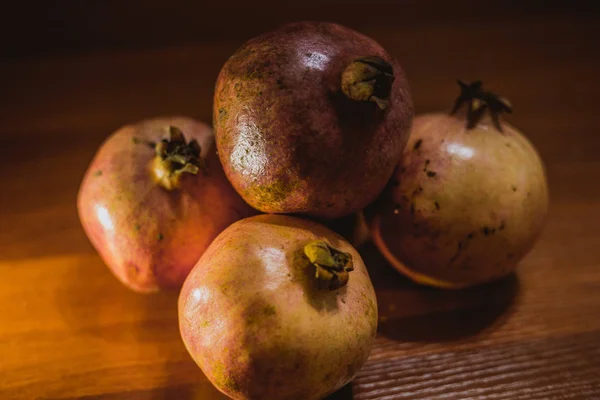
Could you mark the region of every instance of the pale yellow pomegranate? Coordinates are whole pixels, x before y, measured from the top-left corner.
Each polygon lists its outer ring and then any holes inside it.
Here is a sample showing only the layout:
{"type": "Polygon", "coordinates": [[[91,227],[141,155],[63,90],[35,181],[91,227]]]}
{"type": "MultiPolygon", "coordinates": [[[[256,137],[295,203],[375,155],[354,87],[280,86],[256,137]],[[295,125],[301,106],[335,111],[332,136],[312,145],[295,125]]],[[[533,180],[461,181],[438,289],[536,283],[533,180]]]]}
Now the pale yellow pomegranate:
{"type": "Polygon", "coordinates": [[[512,272],[521,258],[530,250],[541,231],[548,208],[548,188],[543,164],[534,147],[518,129],[499,120],[501,112],[511,111],[510,105],[503,99],[483,90],[480,81],[470,85],[463,84],[462,92],[451,114],[439,113],[422,115],[415,118],[410,138],[388,188],[380,200],[380,209],[375,212],[371,227],[374,242],[390,263],[398,270],[419,283],[448,288],[461,288],[497,279],[512,272]]]}

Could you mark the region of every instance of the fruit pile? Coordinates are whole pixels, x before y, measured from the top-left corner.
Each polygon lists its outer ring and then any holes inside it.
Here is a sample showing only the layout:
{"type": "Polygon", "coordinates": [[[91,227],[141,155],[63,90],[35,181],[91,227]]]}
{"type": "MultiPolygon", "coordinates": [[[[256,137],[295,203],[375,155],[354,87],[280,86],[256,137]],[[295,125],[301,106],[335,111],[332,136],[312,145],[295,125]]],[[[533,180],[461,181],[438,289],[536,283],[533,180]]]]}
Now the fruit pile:
{"type": "Polygon", "coordinates": [[[129,288],[141,292],[180,288],[179,317],[181,337],[192,357],[216,388],[234,399],[320,399],[351,381],[366,360],[377,330],[377,300],[367,270],[359,253],[348,241],[321,223],[357,213],[379,250],[394,268],[421,284],[458,289],[507,276],[532,246],[541,231],[548,205],[548,191],[543,165],[535,149],[519,131],[502,121],[502,114],[513,110],[508,101],[484,89],[481,82],[460,83],[461,92],[451,112],[414,116],[408,83],[400,64],[372,39],[335,23],[293,23],[249,41],[233,54],[221,69],[215,88],[213,118],[214,136],[209,126],[185,117],[159,118],[125,126],[110,136],[97,152],[83,180],[78,197],[78,212],[86,234],[114,275],[129,288]]]}

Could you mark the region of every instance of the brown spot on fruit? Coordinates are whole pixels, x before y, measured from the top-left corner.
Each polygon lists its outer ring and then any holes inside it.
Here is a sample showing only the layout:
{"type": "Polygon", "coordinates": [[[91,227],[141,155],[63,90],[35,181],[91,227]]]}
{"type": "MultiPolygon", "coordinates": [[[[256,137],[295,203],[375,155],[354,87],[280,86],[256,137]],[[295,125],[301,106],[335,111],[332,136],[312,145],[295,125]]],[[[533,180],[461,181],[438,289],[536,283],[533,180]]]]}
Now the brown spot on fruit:
{"type": "Polygon", "coordinates": [[[460,255],[463,249],[463,245],[462,241],[459,241],[457,246],[457,250],[453,257],[449,260],[449,265],[453,263],[460,255]]]}
{"type": "Polygon", "coordinates": [[[439,210],[440,210],[440,206],[439,202],[435,201],[434,204],[436,209],[439,210]]]}
{"type": "Polygon", "coordinates": [[[485,236],[489,236],[491,232],[491,231],[488,227],[484,227],[482,228],[482,232],[485,236]]]}
{"type": "Polygon", "coordinates": [[[222,124],[226,119],[227,117],[228,112],[227,111],[225,108],[219,108],[218,113],[218,122],[222,124]]]}
{"type": "Polygon", "coordinates": [[[421,147],[422,143],[422,139],[420,139],[414,144],[413,149],[414,150],[416,151],[417,150],[421,147]]]}
{"type": "Polygon", "coordinates": [[[436,172],[432,171],[427,171],[427,176],[430,177],[434,177],[438,174],[436,172]]]}
{"type": "Polygon", "coordinates": [[[157,239],[158,241],[162,241],[164,239],[164,235],[162,233],[158,233],[157,235],[157,239]]]}
{"type": "Polygon", "coordinates": [[[103,172],[101,171],[103,170],[98,170],[96,171],[95,171],[93,175],[96,177],[97,177],[101,176],[103,172]]]}
{"type": "Polygon", "coordinates": [[[512,187],[512,191],[515,192],[517,191],[517,187],[513,185],[512,187]]]}
{"type": "Polygon", "coordinates": [[[263,312],[265,315],[270,316],[276,315],[276,310],[274,306],[272,305],[268,305],[264,307],[263,312]]]}

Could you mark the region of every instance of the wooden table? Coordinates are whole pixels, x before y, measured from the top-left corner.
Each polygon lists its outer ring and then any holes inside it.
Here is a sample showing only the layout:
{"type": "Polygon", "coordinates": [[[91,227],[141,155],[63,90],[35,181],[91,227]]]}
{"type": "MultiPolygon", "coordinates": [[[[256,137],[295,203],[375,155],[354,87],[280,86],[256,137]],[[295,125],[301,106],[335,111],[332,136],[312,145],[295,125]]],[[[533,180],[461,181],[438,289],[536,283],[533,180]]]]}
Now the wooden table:
{"type": "MultiPolygon", "coordinates": [[[[600,53],[598,46],[600,19],[592,16],[526,16],[527,18],[476,20],[461,25],[445,24],[394,26],[389,24],[365,31],[401,60],[410,79],[418,112],[447,109],[456,94],[455,78],[483,79],[489,87],[511,98],[516,110],[510,121],[524,131],[536,145],[546,163],[551,189],[551,210],[545,231],[533,251],[522,261],[517,275],[499,283],[460,292],[449,292],[418,287],[395,273],[369,245],[363,250],[378,293],[381,321],[376,343],[369,360],[355,380],[332,397],[338,399],[600,399],[600,102],[600,53]]],[[[143,296],[128,291],[116,281],[91,247],[79,224],[75,207],[76,192],[84,170],[102,139],[122,124],[157,115],[182,114],[210,121],[213,82],[222,64],[244,39],[222,39],[202,43],[135,50],[111,50],[5,61],[0,66],[1,199],[0,209],[0,398],[205,399],[224,398],[208,382],[183,348],[178,332],[176,306],[177,292],[143,296]]]]}

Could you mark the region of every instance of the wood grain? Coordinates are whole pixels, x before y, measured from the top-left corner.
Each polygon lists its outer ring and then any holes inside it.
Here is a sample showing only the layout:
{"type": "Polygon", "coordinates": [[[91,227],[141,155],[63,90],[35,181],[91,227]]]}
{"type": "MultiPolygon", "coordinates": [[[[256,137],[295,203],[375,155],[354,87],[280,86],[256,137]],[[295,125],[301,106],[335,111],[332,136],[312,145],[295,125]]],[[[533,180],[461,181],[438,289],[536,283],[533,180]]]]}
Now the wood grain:
{"type": "MultiPolygon", "coordinates": [[[[392,270],[370,244],[362,250],[377,290],[381,317],[378,337],[369,361],[355,380],[330,398],[344,399],[600,399],[600,140],[598,118],[600,19],[592,15],[524,14],[520,16],[473,20],[461,25],[442,23],[366,26],[364,32],[374,37],[400,59],[409,76],[418,112],[447,109],[455,94],[454,78],[481,78],[494,89],[508,96],[516,107],[510,121],[528,135],[546,161],[551,193],[551,210],[545,230],[533,251],[522,261],[518,274],[500,282],[460,292],[448,292],[415,286],[392,270]]],[[[93,52],[49,56],[42,58],[5,60],[0,66],[0,81],[3,103],[0,109],[0,150],[2,190],[0,196],[0,399],[224,399],[208,382],[184,350],[178,334],[176,308],[177,292],[143,296],[126,291],[110,274],[85,237],[77,219],[75,200],[80,179],[95,149],[108,134],[122,124],[157,115],[181,114],[211,121],[212,85],[222,63],[246,38],[240,34],[218,37],[202,42],[136,50],[101,46],[93,52]]]]}

